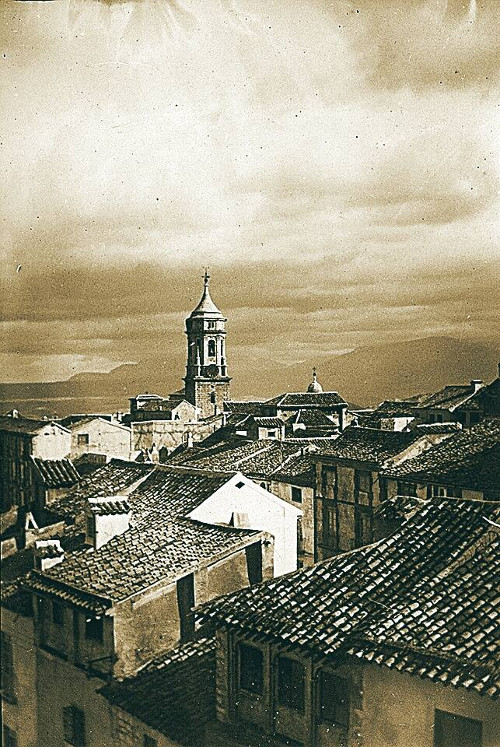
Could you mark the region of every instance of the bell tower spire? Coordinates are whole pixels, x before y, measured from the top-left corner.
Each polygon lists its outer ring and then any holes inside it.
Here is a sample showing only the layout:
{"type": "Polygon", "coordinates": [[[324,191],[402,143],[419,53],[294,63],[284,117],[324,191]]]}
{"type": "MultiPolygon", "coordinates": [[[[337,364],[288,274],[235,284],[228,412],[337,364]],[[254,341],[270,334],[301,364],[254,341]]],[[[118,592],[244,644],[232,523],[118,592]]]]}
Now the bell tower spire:
{"type": "Polygon", "coordinates": [[[185,382],[185,397],[197,407],[202,418],[221,412],[223,408],[223,402],[229,398],[229,390],[230,378],[227,373],[226,350],[225,345],[226,331],[225,327],[226,319],[211,298],[209,288],[210,274],[206,267],[203,278],[204,284],[202,296],[197,306],[186,320],[186,333],[188,340],[188,349],[185,382]]]}

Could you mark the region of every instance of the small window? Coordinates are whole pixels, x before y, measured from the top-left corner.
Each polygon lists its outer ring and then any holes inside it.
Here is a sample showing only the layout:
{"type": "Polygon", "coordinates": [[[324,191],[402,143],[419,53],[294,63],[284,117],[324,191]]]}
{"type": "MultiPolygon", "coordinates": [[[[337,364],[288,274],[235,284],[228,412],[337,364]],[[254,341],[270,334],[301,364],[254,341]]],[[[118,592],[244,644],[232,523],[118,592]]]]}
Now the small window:
{"type": "Polygon", "coordinates": [[[85,638],[91,640],[97,641],[102,643],[103,639],[103,617],[92,617],[86,618],[85,629],[85,638]]]}
{"type": "Polygon", "coordinates": [[[211,340],[208,341],[208,356],[211,357],[215,357],[216,353],[216,345],[215,341],[211,339],[211,340]]]}
{"type": "Polygon", "coordinates": [[[17,735],[15,731],[6,725],[3,725],[3,739],[2,743],[4,747],[17,747],[18,744],[17,735]]]}
{"type": "Polygon", "coordinates": [[[322,493],[323,497],[332,500],[335,498],[335,490],[337,482],[337,473],[335,468],[331,469],[323,467],[322,476],[322,493]]]}
{"type": "Polygon", "coordinates": [[[63,725],[64,739],[67,743],[76,747],[85,747],[85,716],[82,710],[75,706],[70,706],[63,709],[63,725]]]}
{"type": "Polygon", "coordinates": [[[86,521],[86,527],[87,537],[90,539],[95,539],[95,517],[92,515],[88,515],[86,521]]]}
{"type": "Polygon", "coordinates": [[[461,490],[457,488],[444,486],[434,484],[428,486],[427,494],[429,498],[443,497],[444,498],[448,497],[461,498],[461,490]]]}
{"type": "Polygon", "coordinates": [[[324,505],[323,510],[322,522],[323,540],[324,544],[330,547],[336,547],[337,543],[337,523],[336,510],[334,506],[324,505]]]}
{"type": "Polygon", "coordinates": [[[359,504],[366,505],[370,505],[372,496],[371,493],[372,488],[371,485],[371,473],[369,472],[360,471],[356,470],[355,474],[356,490],[356,500],[359,504]]]}
{"type": "Polygon", "coordinates": [[[292,501],[298,503],[302,503],[302,489],[299,487],[292,487],[291,490],[291,495],[292,501]]]}
{"type": "Polygon", "coordinates": [[[417,497],[417,487],[416,483],[411,483],[402,481],[398,481],[397,486],[397,494],[400,496],[404,496],[417,497]]]}
{"type": "Polygon", "coordinates": [[[13,651],[11,637],[2,630],[0,639],[1,643],[1,688],[3,696],[11,699],[14,695],[14,672],[13,651]]]}
{"type": "Polygon", "coordinates": [[[277,436],[277,432],[274,428],[273,430],[269,430],[267,431],[269,439],[270,438],[276,438],[277,436]]]}
{"type": "Polygon", "coordinates": [[[89,434],[78,434],[77,437],[77,442],[78,446],[84,446],[89,444],[89,434]]]}
{"type": "Polygon", "coordinates": [[[482,747],[482,722],[454,714],[442,711],[436,709],[435,713],[434,730],[434,747],[482,747]]]}
{"type": "Polygon", "coordinates": [[[244,487],[245,485],[245,483],[241,481],[240,480],[237,484],[236,482],[236,488],[240,489],[244,487]]]}
{"type": "Polygon", "coordinates": [[[143,738],[143,747],[157,747],[158,742],[157,741],[157,740],[150,736],[146,734],[145,734],[143,738]]]}
{"type": "Polygon", "coordinates": [[[349,707],[348,684],[346,680],[322,670],[319,677],[319,717],[322,722],[326,722],[348,728],[349,724],[349,707]]]}
{"type": "Polygon", "coordinates": [[[55,625],[62,626],[64,623],[64,607],[60,603],[56,602],[52,602],[52,620],[55,625]]]}
{"type": "Polygon", "coordinates": [[[278,701],[280,705],[302,712],[304,711],[305,680],[304,673],[304,666],[298,661],[285,657],[278,657],[278,701]]]}
{"type": "Polygon", "coordinates": [[[257,694],[262,694],[263,690],[263,652],[256,647],[245,644],[239,644],[238,648],[239,662],[239,687],[244,690],[257,694]]]}

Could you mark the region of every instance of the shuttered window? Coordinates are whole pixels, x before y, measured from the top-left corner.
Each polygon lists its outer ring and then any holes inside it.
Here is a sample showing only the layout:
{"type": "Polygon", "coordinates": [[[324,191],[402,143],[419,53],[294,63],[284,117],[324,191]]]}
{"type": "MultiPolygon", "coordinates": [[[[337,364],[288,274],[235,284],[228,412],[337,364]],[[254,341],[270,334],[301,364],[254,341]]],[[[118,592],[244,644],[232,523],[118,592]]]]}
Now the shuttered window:
{"type": "Polygon", "coordinates": [[[63,727],[64,739],[67,743],[76,747],[85,747],[85,715],[82,710],[75,706],[70,706],[63,709],[63,727]]]}

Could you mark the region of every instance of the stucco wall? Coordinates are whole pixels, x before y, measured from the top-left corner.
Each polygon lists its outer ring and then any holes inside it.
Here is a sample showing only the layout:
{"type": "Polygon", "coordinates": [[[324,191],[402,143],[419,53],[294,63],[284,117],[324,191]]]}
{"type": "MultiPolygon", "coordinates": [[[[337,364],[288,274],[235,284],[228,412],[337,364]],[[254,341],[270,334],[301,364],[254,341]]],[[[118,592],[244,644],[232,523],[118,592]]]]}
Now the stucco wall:
{"type": "Polygon", "coordinates": [[[59,460],[68,456],[71,449],[71,433],[59,426],[48,423],[32,440],[32,456],[47,460],[59,460]]]}
{"type": "Polygon", "coordinates": [[[86,453],[104,454],[109,458],[129,459],[131,447],[131,434],[130,430],[124,426],[101,419],[97,419],[84,423],[75,425],[71,427],[71,458],[75,459],[86,453]],[[89,440],[88,444],[78,444],[78,435],[88,434],[89,440]]]}
{"type": "Polygon", "coordinates": [[[145,449],[151,449],[153,442],[159,450],[165,448],[170,452],[178,446],[186,441],[187,433],[191,433],[194,441],[199,441],[210,435],[219,424],[208,424],[178,420],[151,420],[153,421],[135,422],[131,424],[132,432],[132,450],[135,452],[145,449]]]}
{"type": "Polygon", "coordinates": [[[233,513],[247,514],[248,520],[248,528],[266,531],[274,537],[274,571],[276,576],[295,570],[297,566],[297,519],[301,514],[300,510],[257,485],[239,473],[230,480],[194,511],[190,514],[191,518],[211,524],[224,523],[229,525],[233,513]],[[236,487],[243,482],[243,487],[236,487]]]}
{"type": "Polygon", "coordinates": [[[105,699],[96,693],[97,689],[104,686],[104,680],[88,677],[85,672],[53,655],[39,650],[37,657],[38,733],[37,747],[67,747],[64,737],[63,726],[63,708],[75,705],[85,713],[85,731],[86,747],[103,747],[114,744],[113,725],[111,707],[105,699]]]}
{"type": "Polygon", "coordinates": [[[295,486],[291,483],[280,482],[272,479],[268,488],[273,494],[289,503],[302,511],[302,517],[301,521],[302,529],[302,551],[312,559],[314,554],[314,489],[311,487],[299,486],[295,486]],[[302,493],[302,503],[292,502],[292,487],[297,487],[301,489],[302,493]]]}
{"type": "Polygon", "coordinates": [[[34,747],[38,744],[37,737],[37,706],[36,683],[36,663],[34,639],[34,627],[32,618],[19,615],[6,608],[1,609],[1,628],[10,638],[12,645],[12,653],[14,672],[14,698],[8,700],[2,697],[2,710],[3,722],[16,733],[19,747],[34,747]]]}
{"type": "Polygon", "coordinates": [[[369,747],[433,747],[434,733],[434,713],[437,709],[478,720],[483,722],[483,747],[498,747],[500,731],[500,709],[496,703],[490,699],[465,690],[442,686],[415,676],[399,673],[384,667],[366,666],[364,673],[363,745],[369,747]]]}

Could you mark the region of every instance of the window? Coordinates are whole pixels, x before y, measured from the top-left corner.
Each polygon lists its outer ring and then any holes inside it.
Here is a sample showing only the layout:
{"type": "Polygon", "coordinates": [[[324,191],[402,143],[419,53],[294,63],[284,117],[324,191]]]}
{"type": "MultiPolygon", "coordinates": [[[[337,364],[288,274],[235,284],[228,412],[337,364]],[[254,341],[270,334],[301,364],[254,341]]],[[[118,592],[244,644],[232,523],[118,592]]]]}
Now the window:
{"type": "Polygon", "coordinates": [[[373,511],[370,507],[362,505],[356,505],[355,510],[355,547],[360,547],[373,542],[373,511]]]}
{"type": "Polygon", "coordinates": [[[337,476],[336,469],[329,469],[323,468],[322,477],[322,493],[324,498],[331,499],[335,499],[335,490],[337,483],[337,476]]]}
{"type": "Polygon", "coordinates": [[[103,639],[103,618],[97,616],[95,617],[86,618],[85,625],[85,638],[91,640],[97,641],[102,643],[103,639]]]}
{"type": "Polygon", "coordinates": [[[406,496],[417,497],[417,487],[416,483],[411,483],[402,481],[398,481],[397,486],[397,496],[406,496]]]}
{"type": "Polygon", "coordinates": [[[89,434],[78,434],[77,437],[77,445],[80,446],[84,446],[89,444],[89,434]]]}
{"type": "Polygon", "coordinates": [[[285,657],[280,656],[277,661],[278,669],[278,703],[283,706],[300,711],[304,711],[304,697],[305,693],[304,672],[304,666],[298,661],[285,657]]]}
{"type": "Polygon", "coordinates": [[[298,503],[302,503],[302,489],[299,487],[293,487],[292,485],[291,491],[291,495],[292,501],[298,503]]]}
{"type": "Polygon", "coordinates": [[[215,357],[216,353],[216,344],[214,340],[210,339],[208,342],[208,356],[211,357],[215,357]]]}
{"type": "Polygon", "coordinates": [[[355,472],[355,499],[357,503],[364,505],[371,505],[372,497],[371,473],[357,470],[355,472]]]}
{"type": "Polygon", "coordinates": [[[56,602],[52,602],[52,620],[55,625],[63,626],[64,622],[64,608],[60,603],[56,602]]]}
{"type": "Polygon", "coordinates": [[[240,480],[237,484],[236,482],[236,488],[240,489],[244,487],[245,485],[245,483],[241,481],[240,480]]]}
{"type": "Polygon", "coordinates": [[[194,574],[189,574],[177,580],[176,586],[181,640],[183,641],[192,640],[195,632],[195,619],[193,609],[195,605],[194,574]]]}
{"type": "Polygon", "coordinates": [[[157,740],[150,736],[146,734],[145,733],[143,740],[143,747],[157,747],[158,742],[157,741],[157,740]]]}
{"type": "Polygon", "coordinates": [[[2,695],[8,699],[14,697],[14,669],[12,643],[10,636],[3,631],[2,630],[1,635],[1,685],[2,695]]]}
{"type": "Polygon", "coordinates": [[[86,521],[86,529],[87,537],[90,539],[95,539],[95,519],[93,515],[88,515],[86,521]]]}
{"type": "Polygon", "coordinates": [[[3,741],[2,743],[4,747],[17,747],[18,743],[17,739],[17,735],[15,731],[6,725],[3,725],[3,741]]]}
{"type": "Polygon", "coordinates": [[[323,543],[328,546],[336,548],[338,539],[337,536],[337,530],[336,507],[334,506],[325,505],[323,508],[323,520],[322,524],[323,536],[323,543]]]}
{"type": "Polygon", "coordinates": [[[450,497],[461,498],[461,490],[457,488],[443,486],[434,484],[428,486],[427,493],[428,498],[443,497],[450,497]]]}
{"type": "Polygon", "coordinates": [[[277,432],[275,429],[269,430],[268,428],[267,435],[268,433],[268,438],[276,438],[277,436],[277,432]]]}
{"type": "Polygon", "coordinates": [[[239,671],[239,687],[244,690],[257,694],[262,694],[263,690],[263,652],[259,649],[253,646],[245,644],[239,644],[238,649],[239,671]]]}
{"type": "Polygon", "coordinates": [[[78,747],[85,747],[85,716],[82,710],[75,706],[70,706],[63,709],[63,724],[64,740],[69,744],[78,747]]]}
{"type": "Polygon", "coordinates": [[[436,710],[434,724],[434,747],[482,747],[482,723],[479,721],[438,710],[436,710]]]}
{"type": "Polygon", "coordinates": [[[319,717],[321,721],[349,728],[349,705],[348,684],[346,680],[322,670],[319,675],[319,717]]]}

